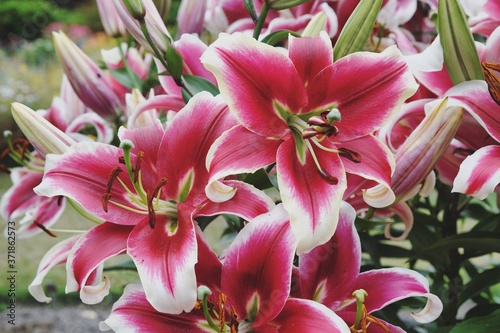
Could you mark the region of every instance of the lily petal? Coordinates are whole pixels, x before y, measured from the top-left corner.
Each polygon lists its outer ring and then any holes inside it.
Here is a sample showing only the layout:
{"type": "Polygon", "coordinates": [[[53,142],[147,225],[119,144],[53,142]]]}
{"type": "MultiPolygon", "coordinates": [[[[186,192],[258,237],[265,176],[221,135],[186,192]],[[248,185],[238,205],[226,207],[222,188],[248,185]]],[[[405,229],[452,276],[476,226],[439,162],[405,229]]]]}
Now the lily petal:
{"type": "Polygon", "coordinates": [[[265,137],[281,138],[287,131],[289,127],[276,108],[276,103],[291,113],[301,109],[307,102],[307,95],[302,81],[289,57],[283,52],[271,46],[257,41],[249,36],[239,33],[233,35],[223,34],[210,46],[201,58],[202,64],[215,75],[222,95],[227,102],[231,111],[245,127],[256,133],[265,137]]]}
{"type": "Polygon", "coordinates": [[[69,253],[74,244],[78,241],[80,235],[76,235],[60,242],[55,245],[44,255],[39,264],[35,278],[28,287],[30,294],[39,302],[49,303],[52,299],[52,298],[46,296],[44,290],[43,292],[42,283],[44,278],[51,269],[56,266],[66,262],[69,253]]]}
{"type": "Polygon", "coordinates": [[[299,259],[300,281],[300,287],[303,298],[310,299],[321,303],[332,309],[336,309],[343,301],[351,296],[353,290],[352,285],[356,277],[358,276],[361,263],[361,245],[360,240],[354,225],[354,221],[356,217],[356,211],[348,204],[343,202],[341,207],[338,226],[332,238],[326,243],[315,248],[308,253],[300,255],[299,259]]]}
{"type": "Polygon", "coordinates": [[[93,228],[83,235],[79,239],[73,247],[68,257],[67,266],[67,279],[66,292],[80,291],[80,296],[83,302],[87,304],[94,304],[99,303],[110,291],[105,289],[96,294],[94,290],[87,290],[87,283],[99,266],[103,264],[105,260],[112,257],[125,252],[128,237],[133,228],[132,226],[120,225],[108,222],[105,222],[93,228]]]}
{"type": "Polygon", "coordinates": [[[239,318],[247,320],[253,323],[252,327],[257,327],[275,318],[283,307],[289,294],[292,268],[295,249],[295,240],[290,228],[288,215],[281,204],[270,212],[259,216],[247,224],[238,234],[224,257],[221,283],[221,287],[233,306],[239,318]]]}
{"type": "Polygon", "coordinates": [[[213,97],[209,92],[203,92],[195,95],[181,111],[174,117],[166,131],[159,149],[159,153],[157,165],[158,173],[168,177],[168,182],[164,188],[167,197],[181,201],[185,199],[189,191],[189,200],[195,206],[205,199],[204,189],[208,182],[208,174],[204,164],[209,148],[222,133],[236,125],[236,121],[228,110],[226,105],[221,97],[213,97]],[[166,156],[160,152],[169,152],[166,156]]]}
{"type": "Polygon", "coordinates": [[[164,216],[157,216],[155,227],[151,228],[147,217],[141,221],[132,231],[128,240],[128,253],[135,263],[148,300],[157,311],[165,313],[178,314],[184,311],[188,312],[192,310],[195,304],[197,295],[195,272],[194,267],[197,261],[197,247],[195,230],[191,218],[191,210],[179,203],[179,215],[177,221],[170,221],[164,216]]]}
{"type": "Polygon", "coordinates": [[[123,294],[120,298],[113,306],[110,316],[104,321],[99,324],[99,329],[102,331],[112,330],[116,332],[136,333],[149,332],[179,332],[194,333],[213,332],[213,330],[209,329],[203,314],[200,310],[195,310],[188,314],[184,313],[179,315],[174,315],[159,313],[151,306],[147,299],[143,289],[140,285],[130,284],[125,287],[123,294]]]}
{"type": "Polygon", "coordinates": [[[213,144],[207,155],[206,164],[207,168],[210,172],[210,183],[223,178],[229,175],[244,173],[252,173],[263,167],[271,164],[276,161],[276,153],[279,146],[283,141],[281,140],[268,139],[258,135],[250,131],[241,125],[237,125],[224,133],[213,144]]]}
{"type": "Polygon", "coordinates": [[[304,165],[298,160],[294,139],[289,139],[279,146],[277,157],[277,164],[278,182],[283,203],[290,216],[291,227],[298,241],[298,254],[310,251],[316,246],[326,243],[333,235],[337,226],[340,204],[347,183],[343,165],[338,155],[327,152],[314,147],[314,151],[321,167],[329,173],[331,177],[336,179],[337,183],[333,185],[328,183],[320,174],[309,149],[306,153],[306,160],[304,165]]]}
{"type": "Polygon", "coordinates": [[[310,300],[290,298],[286,303],[281,312],[269,325],[276,329],[270,330],[262,330],[259,328],[254,329],[256,333],[265,332],[277,332],[296,333],[309,332],[328,333],[332,332],[345,333],[349,333],[350,330],[346,323],[334,312],[322,304],[310,300]]]}
{"type": "Polygon", "coordinates": [[[500,183],[500,146],[486,146],[478,150],[473,154],[467,157],[462,163],[458,173],[453,183],[453,187],[452,192],[458,192],[468,194],[482,200],[495,190],[496,186],[500,183]]]}
{"type": "Polygon", "coordinates": [[[391,46],[381,53],[359,52],[351,54],[340,59],[330,66],[325,68],[307,87],[309,95],[309,109],[319,110],[334,107],[338,108],[342,116],[342,120],[334,124],[339,129],[335,140],[346,141],[372,133],[390,120],[400,108],[404,101],[415,93],[418,87],[401,53],[395,46],[391,46]]]}
{"type": "MultiPolygon", "coordinates": [[[[409,269],[395,267],[393,268],[381,269],[373,270],[361,273],[356,280],[352,290],[363,289],[368,293],[364,303],[369,314],[370,313],[379,310],[392,303],[410,297],[426,297],[428,300],[425,308],[419,313],[412,315],[416,320],[423,323],[432,321],[439,317],[443,308],[442,303],[437,296],[429,293],[429,284],[425,277],[414,271],[409,269]]],[[[355,303],[349,306],[354,307],[355,303]]]]}

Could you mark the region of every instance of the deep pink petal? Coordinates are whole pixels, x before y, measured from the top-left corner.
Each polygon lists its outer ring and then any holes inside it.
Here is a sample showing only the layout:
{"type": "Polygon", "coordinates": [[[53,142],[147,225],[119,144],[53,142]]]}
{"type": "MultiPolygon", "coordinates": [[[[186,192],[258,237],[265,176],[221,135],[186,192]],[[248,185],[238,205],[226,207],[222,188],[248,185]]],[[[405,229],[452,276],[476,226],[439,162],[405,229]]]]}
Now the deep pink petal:
{"type": "Polygon", "coordinates": [[[39,302],[44,302],[48,303],[53,299],[46,296],[42,288],[42,284],[43,280],[47,274],[54,266],[62,264],[66,262],[69,253],[74,244],[76,243],[80,236],[80,234],[66,239],[58,243],[45,253],[39,264],[35,278],[28,287],[30,294],[39,302]]]}
{"type": "Polygon", "coordinates": [[[298,158],[294,140],[290,139],[280,145],[277,155],[277,163],[278,183],[283,204],[290,215],[291,226],[298,240],[298,253],[308,252],[316,246],[325,243],[332,237],[337,224],[341,200],[346,187],[346,177],[340,157],[336,154],[323,151],[316,147],[313,148],[320,165],[324,169],[333,177],[337,178],[337,185],[330,184],[320,176],[318,169],[309,150],[307,150],[305,164],[302,164],[298,158]]]}
{"type": "Polygon", "coordinates": [[[473,154],[467,157],[460,166],[458,174],[453,183],[453,192],[458,192],[468,194],[480,199],[484,199],[495,190],[496,186],[500,183],[500,146],[487,146],[478,150],[473,154]]]}
{"type": "MultiPolygon", "coordinates": [[[[104,296],[106,296],[109,290],[100,290],[97,292],[86,287],[88,280],[97,268],[104,263],[105,260],[125,252],[127,247],[127,239],[134,226],[121,225],[108,222],[105,222],[93,228],[79,238],[69,254],[67,264],[67,279],[66,292],[80,291],[82,301],[88,304],[94,304],[100,302],[104,296]]],[[[102,281],[96,281],[98,284],[102,281]]]]}
{"type": "Polygon", "coordinates": [[[219,214],[232,214],[243,218],[248,221],[258,216],[271,210],[275,205],[271,198],[261,191],[249,184],[234,180],[227,180],[222,182],[228,186],[236,189],[235,195],[228,201],[218,203],[207,200],[195,215],[200,216],[211,216],[219,214]]]}
{"type": "Polygon", "coordinates": [[[349,141],[345,141],[335,144],[339,148],[345,148],[360,155],[360,162],[358,163],[353,161],[348,158],[342,158],[342,162],[345,168],[346,172],[361,176],[366,179],[373,180],[389,188],[390,188],[391,177],[395,168],[395,161],[394,156],[388,148],[382,142],[372,135],[369,135],[349,141]]]}
{"type": "Polygon", "coordinates": [[[281,204],[270,212],[259,216],[247,224],[238,234],[225,255],[223,265],[221,287],[237,313],[240,321],[245,319],[252,322],[254,326],[259,326],[273,319],[281,311],[289,294],[292,268],[295,249],[295,240],[290,228],[288,215],[281,204]]]}
{"type": "Polygon", "coordinates": [[[448,106],[455,105],[464,107],[483,127],[488,133],[500,143],[500,117],[498,116],[500,113],[500,106],[492,99],[485,81],[475,80],[465,82],[458,85],[449,90],[446,95],[450,97],[448,106]]]}
{"type": "MultiPolygon", "coordinates": [[[[355,324],[356,312],[354,311],[341,311],[336,311],[336,313],[345,321],[348,326],[352,326],[355,324]]],[[[390,333],[406,333],[406,331],[397,326],[391,324],[377,318],[384,326],[390,330],[390,333]]],[[[369,333],[387,333],[387,330],[380,326],[372,322],[369,327],[369,333]]]]}
{"type": "Polygon", "coordinates": [[[280,314],[268,325],[276,329],[263,330],[259,327],[255,329],[256,333],[266,332],[301,333],[305,332],[344,333],[349,333],[350,331],[346,323],[334,312],[321,304],[310,300],[290,298],[286,303],[280,314]]]}
{"type": "MultiPolygon", "coordinates": [[[[426,307],[420,312],[412,315],[414,319],[420,322],[428,322],[437,318],[441,313],[443,306],[440,300],[434,295],[429,293],[429,284],[425,277],[418,273],[412,270],[403,268],[389,268],[385,269],[377,269],[361,273],[356,280],[352,290],[364,289],[368,295],[365,299],[364,303],[369,314],[370,313],[379,310],[392,303],[410,297],[425,297],[428,299],[426,307]]],[[[355,308],[355,304],[351,303],[348,307],[352,312],[355,308]]]]}
{"type": "Polygon", "coordinates": [[[279,145],[284,141],[265,138],[254,133],[242,126],[238,125],[224,133],[215,142],[208,154],[207,161],[207,165],[210,172],[210,182],[223,178],[228,175],[244,173],[252,173],[263,167],[271,164],[276,161],[276,153],[279,145]]]}
{"type": "Polygon", "coordinates": [[[186,107],[179,111],[169,125],[166,131],[158,152],[157,162],[158,174],[167,179],[167,184],[164,188],[167,197],[180,201],[185,200],[188,191],[190,196],[189,201],[196,205],[205,198],[204,190],[208,182],[208,173],[205,167],[205,160],[210,147],[217,138],[225,131],[236,125],[236,121],[228,110],[226,105],[220,97],[213,97],[209,92],[202,92],[191,98],[186,107]]]}
{"type": "Polygon", "coordinates": [[[198,248],[198,261],[195,266],[195,270],[197,279],[197,286],[203,285],[209,288],[213,294],[217,292],[220,293],[221,278],[222,270],[222,264],[219,259],[206,240],[200,228],[196,225],[196,232],[198,248]]]}
{"type": "Polygon", "coordinates": [[[213,332],[207,328],[206,321],[201,310],[193,310],[192,312],[175,315],[161,313],[154,309],[148,301],[143,289],[140,285],[130,284],[125,287],[123,294],[117,302],[113,305],[111,313],[107,319],[99,324],[100,331],[112,330],[116,332],[136,332],[138,333],[149,332],[196,333],[213,332]]]}
{"type": "MultiPolygon", "coordinates": [[[[42,183],[34,189],[37,194],[51,197],[62,195],[73,199],[90,212],[106,220],[122,224],[134,224],[143,216],[110,203],[108,205],[108,213],[103,208],[102,195],[106,193],[108,182],[113,169],[119,166],[123,170],[118,177],[132,190],[133,187],[123,164],[119,164],[119,157],[124,155],[120,148],[100,143],[82,142],[71,146],[66,153],[61,155],[49,154],[46,159],[45,174],[42,183]]],[[[129,195],[116,179],[111,188],[111,199],[126,206],[132,206],[129,195]]],[[[151,171],[147,172],[147,165],[144,165],[143,178],[152,180],[151,171]]]]}
{"type": "Polygon", "coordinates": [[[190,312],[193,308],[197,297],[195,271],[194,267],[197,261],[197,250],[196,235],[191,216],[191,209],[179,204],[179,215],[176,221],[171,221],[159,214],[156,218],[156,224],[154,228],[151,227],[147,218],[143,220],[134,228],[128,240],[128,253],[134,260],[148,300],[154,308],[161,312],[175,314],[185,311],[190,312]]]}
{"type": "Polygon", "coordinates": [[[360,52],[351,54],[340,59],[330,66],[324,69],[309,85],[307,89],[309,94],[309,109],[318,110],[337,107],[341,114],[341,120],[334,125],[340,130],[335,140],[342,141],[349,140],[372,133],[379,128],[393,117],[405,100],[414,94],[418,87],[401,53],[394,47],[390,47],[381,53],[360,52]]]}
{"type": "Polygon", "coordinates": [[[290,36],[289,41],[289,56],[302,80],[306,86],[310,82],[314,79],[317,74],[325,68],[329,66],[333,63],[333,54],[332,43],[327,34],[320,34],[322,35],[319,37],[297,38],[290,36]]]}
{"type": "Polygon", "coordinates": [[[184,70],[186,73],[202,77],[206,79],[215,85],[216,84],[216,80],[212,73],[207,70],[203,65],[200,60],[200,58],[207,48],[207,45],[200,40],[196,35],[188,34],[183,34],[180,38],[175,44],[177,52],[179,52],[183,59],[184,65],[184,70]]]}
{"type": "Polygon", "coordinates": [[[281,138],[288,129],[286,122],[277,112],[275,103],[278,103],[290,113],[298,113],[307,102],[307,97],[304,85],[292,62],[285,53],[274,47],[259,42],[247,35],[237,33],[233,35],[221,34],[203,55],[201,59],[206,68],[215,75],[222,95],[227,102],[230,109],[244,126],[256,133],[265,137],[281,138]]]}
{"type": "Polygon", "coordinates": [[[13,185],[2,195],[0,206],[0,210],[2,217],[6,220],[11,220],[13,215],[21,216],[21,214],[15,211],[24,212],[30,207],[26,204],[33,199],[37,195],[33,192],[33,188],[37,186],[42,181],[43,173],[39,172],[17,172],[12,174],[13,185]]]}
{"type": "Polygon", "coordinates": [[[31,237],[42,232],[42,229],[33,222],[35,221],[40,225],[47,229],[48,229],[56,223],[64,212],[66,205],[66,199],[59,197],[50,198],[44,197],[39,197],[37,204],[31,209],[26,211],[23,219],[21,220],[20,225],[17,231],[17,235],[18,239],[23,239],[31,237]]]}
{"type": "Polygon", "coordinates": [[[328,242],[315,248],[308,253],[300,255],[299,259],[300,281],[300,287],[303,298],[310,299],[321,303],[330,308],[335,309],[346,299],[350,297],[353,291],[352,286],[359,273],[361,262],[361,244],[354,223],[356,212],[349,204],[343,203],[341,207],[338,225],[334,235],[328,242]]]}

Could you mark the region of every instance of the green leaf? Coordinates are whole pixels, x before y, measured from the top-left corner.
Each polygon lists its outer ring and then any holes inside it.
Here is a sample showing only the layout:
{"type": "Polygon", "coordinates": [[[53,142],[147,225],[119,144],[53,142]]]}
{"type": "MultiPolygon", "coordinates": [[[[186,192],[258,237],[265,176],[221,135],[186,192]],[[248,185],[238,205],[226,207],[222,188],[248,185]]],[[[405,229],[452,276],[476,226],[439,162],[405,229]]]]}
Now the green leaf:
{"type": "Polygon", "coordinates": [[[273,185],[269,180],[267,172],[263,169],[260,169],[256,171],[257,172],[247,174],[244,179],[244,183],[245,182],[252,185],[258,189],[262,190],[267,189],[273,187],[273,185]]]}
{"type": "Polygon", "coordinates": [[[296,37],[300,37],[300,34],[297,33],[289,30],[278,30],[276,31],[271,33],[262,39],[261,42],[264,43],[274,46],[283,40],[287,39],[289,35],[295,36],[296,37]]]}
{"type": "Polygon", "coordinates": [[[473,318],[466,320],[461,323],[453,328],[449,333],[480,333],[484,332],[493,333],[500,333],[500,310],[498,310],[486,316],[473,318]]]}
{"type": "Polygon", "coordinates": [[[112,69],[108,67],[107,69],[116,80],[122,85],[130,89],[131,89],[135,88],[134,81],[135,78],[135,82],[141,82],[141,80],[136,73],[131,73],[134,77],[134,79],[131,78],[125,68],[113,69],[112,69]]]}
{"type": "Polygon", "coordinates": [[[344,26],[334,47],[334,60],[337,60],[349,54],[363,50],[369,38],[382,4],[382,0],[361,0],[354,10],[344,26]]]}
{"type": "Polygon", "coordinates": [[[207,91],[211,93],[214,97],[220,93],[218,88],[213,84],[209,81],[201,77],[188,74],[183,74],[183,76],[182,77],[186,85],[193,94],[195,94],[202,91],[207,91]]]}
{"type": "Polygon", "coordinates": [[[181,77],[182,76],[183,64],[182,56],[172,47],[168,47],[166,51],[165,57],[168,65],[168,71],[169,73],[173,78],[177,82],[181,77]]]}
{"type": "Polygon", "coordinates": [[[478,250],[488,252],[500,252],[500,236],[490,232],[471,232],[462,234],[449,237],[438,241],[420,251],[419,255],[439,253],[445,250],[463,248],[468,251],[478,250]]]}
{"type": "Polygon", "coordinates": [[[130,260],[114,265],[105,267],[104,270],[105,271],[120,270],[128,270],[137,271],[137,269],[133,261],[134,260],[130,260]]]}
{"type": "Polygon", "coordinates": [[[355,222],[355,226],[358,231],[365,231],[381,226],[385,226],[392,222],[389,222],[373,221],[358,217],[356,217],[355,222]]]}
{"type": "Polygon", "coordinates": [[[440,42],[443,48],[444,60],[447,70],[454,84],[457,84],[465,81],[474,80],[484,80],[482,69],[472,34],[467,23],[466,16],[458,0],[440,0],[438,6],[438,31],[440,38],[440,42]]]}
{"type": "Polygon", "coordinates": [[[500,283],[499,277],[500,275],[500,267],[496,267],[485,271],[473,277],[470,282],[466,284],[464,288],[460,293],[458,299],[458,303],[461,304],[470,298],[476,295],[494,285],[500,283]]]}

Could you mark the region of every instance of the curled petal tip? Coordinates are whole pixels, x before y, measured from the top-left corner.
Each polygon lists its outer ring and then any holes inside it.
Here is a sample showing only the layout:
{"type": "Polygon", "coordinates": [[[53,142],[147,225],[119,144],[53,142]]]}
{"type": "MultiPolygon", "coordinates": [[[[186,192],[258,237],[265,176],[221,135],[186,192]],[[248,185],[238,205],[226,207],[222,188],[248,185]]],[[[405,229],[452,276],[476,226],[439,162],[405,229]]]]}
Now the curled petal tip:
{"type": "Polygon", "coordinates": [[[369,189],[363,191],[363,197],[365,202],[371,206],[375,208],[383,208],[389,206],[394,203],[396,198],[394,192],[389,188],[379,184],[369,189]]]}
{"type": "Polygon", "coordinates": [[[236,188],[231,187],[219,181],[215,181],[206,186],[205,191],[206,195],[211,201],[220,203],[221,202],[225,202],[233,198],[236,193],[236,188]]]}
{"type": "Polygon", "coordinates": [[[411,313],[412,317],[419,323],[428,323],[433,321],[438,318],[441,313],[443,309],[443,305],[440,299],[436,295],[428,293],[422,296],[427,297],[427,301],[426,305],[420,312],[416,313],[411,313]]]}

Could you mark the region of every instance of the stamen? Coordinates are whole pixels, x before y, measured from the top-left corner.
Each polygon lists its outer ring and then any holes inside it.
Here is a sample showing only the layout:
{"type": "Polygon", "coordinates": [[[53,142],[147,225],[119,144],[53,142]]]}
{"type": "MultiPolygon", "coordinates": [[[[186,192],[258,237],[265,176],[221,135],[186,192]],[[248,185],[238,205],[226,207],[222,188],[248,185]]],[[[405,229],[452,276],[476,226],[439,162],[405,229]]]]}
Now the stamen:
{"type": "Polygon", "coordinates": [[[338,178],[334,177],[323,168],[319,168],[318,171],[319,174],[328,184],[333,185],[337,185],[338,183],[338,178]]]}
{"type": "Polygon", "coordinates": [[[103,210],[108,213],[108,204],[110,197],[111,199],[111,194],[110,194],[112,187],[112,185],[114,181],[122,171],[121,167],[116,167],[111,170],[110,176],[109,176],[106,188],[106,192],[101,196],[102,206],[103,204],[103,210]]]}
{"type": "Polygon", "coordinates": [[[219,296],[219,316],[220,316],[219,320],[219,324],[220,332],[224,332],[225,330],[225,315],[226,311],[225,304],[227,298],[226,297],[222,292],[219,296]]]}
{"type": "Polygon", "coordinates": [[[35,220],[33,220],[33,223],[39,228],[50,236],[55,238],[56,237],[58,236],[56,235],[45,227],[45,226],[35,220]]]}
{"type": "Polygon", "coordinates": [[[493,63],[489,62],[481,62],[482,67],[486,82],[487,82],[489,92],[492,98],[496,103],[500,105],[500,80],[495,74],[492,70],[500,71],[500,64],[493,63]]]}
{"type": "Polygon", "coordinates": [[[348,159],[355,163],[361,163],[361,155],[358,153],[352,150],[345,148],[339,148],[338,151],[339,151],[339,155],[348,159]]]}
{"type": "Polygon", "coordinates": [[[153,201],[160,193],[161,189],[167,182],[166,178],[162,178],[152,191],[148,194],[147,201],[148,207],[149,223],[152,230],[155,226],[156,222],[156,216],[153,205],[153,201]]]}
{"type": "Polygon", "coordinates": [[[136,183],[139,177],[138,175],[141,167],[141,163],[143,158],[144,158],[144,152],[142,151],[140,151],[137,156],[136,160],[136,164],[134,169],[133,170],[134,179],[132,180],[136,183]]]}
{"type": "Polygon", "coordinates": [[[353,295],[356,300],[356,316],[354,325],[349,328],[352,333],[367,333],[368,328],[371,323],[375,324],[381,327],[385,332],[390,333],[391,331],[387,326],[378,319],[369,314],[368,313],[365,305],[364,304],[365,297],[369,296],[364,289],[360,289],[353,292],[352,296],[353,295]]]}

